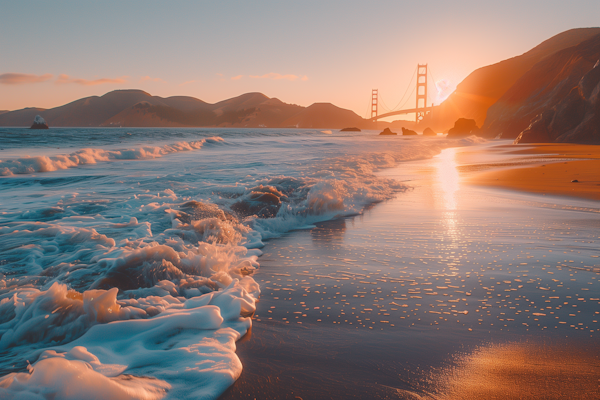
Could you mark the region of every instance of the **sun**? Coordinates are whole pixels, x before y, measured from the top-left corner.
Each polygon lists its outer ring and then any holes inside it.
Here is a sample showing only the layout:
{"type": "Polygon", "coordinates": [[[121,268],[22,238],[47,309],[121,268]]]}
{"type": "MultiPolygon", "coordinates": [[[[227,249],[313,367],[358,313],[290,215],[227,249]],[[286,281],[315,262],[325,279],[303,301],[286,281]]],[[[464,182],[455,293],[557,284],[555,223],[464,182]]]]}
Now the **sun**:
{"type": "Polygon", "coordinates": [[[455,91],[456,87],[457,86],[447,79],[442,79],[442,80],[435,82],[435,88],[437,92],[436,94],[434,104],[438,105],[445,100],[455,91]]]}

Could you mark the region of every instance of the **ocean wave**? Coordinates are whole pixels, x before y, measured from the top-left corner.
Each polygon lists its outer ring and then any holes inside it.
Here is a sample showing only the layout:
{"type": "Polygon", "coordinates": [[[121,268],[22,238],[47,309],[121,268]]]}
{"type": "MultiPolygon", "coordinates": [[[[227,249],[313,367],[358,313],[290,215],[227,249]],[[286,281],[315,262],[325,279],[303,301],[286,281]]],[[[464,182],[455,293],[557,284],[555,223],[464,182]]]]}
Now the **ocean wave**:
{"type": "MultiPolygon", "coordinates": [[[[259,251],[242,246],[250,229],[233,219],[205,218],[182,223],[173,211],[175,204],[165,203],[162,210],[172,221],[172,228],[153,237],[148,223],[139,223],[134,216],[127,222],[109,224],[103,218],[73,219],[68,227],[66,221],[30,222],[14,227],[4,227],[0,230],[3,246],[15,248],[3,253],[21,256],[14,264],[21,264],[27,269],[19,275],[0,276],[0,351],[3,355],[0,370],[10,373],[0,379],[0,398],[42,394],[42,398],[72,398],[93,387],[101,398],[162,398],[168,393],[172,398],[191,397],[199,393],[214,399],[240,375],[241,364],[235,353],[235,343],[250,327],[260,289],[250,275],[258,266],[259,251]],[[172,376],[183,372],[184,380],[174,384],[172,376]],[[110,231],[113,237],[98,233],[96,229],[110,231]],[[27,360],[37,360],[23,373],[27,360]],[[25,237],[33,244],[24,246],[25,237]],[[76,290],[72,287],[82,285],[85,289],[76,290]]],[[[215,206],[200,207],[196,201],[194,208],[208,209],[219,214],[215,206]]],[[[190,210],[190,203],[178,204],[178,209],[190,210]]]]}
{"type": "MultiPolygon", "coordinates": [[[[309,158],[295,142],[284,146],[293,156],[275,154],[282,144],[263,144],[272,151],[270,164],[258,164],[253,157],[238,161],[249,153],[246,142],[232,140],[229,158],[221,151],[201,166],[181,172],[181,164],[172,163],[163,182],[154,176],[142,187],[136,177],[128,180],[125,171],[113,181],[96,180],[99,189],[80,194],[81,179],[72,186],[51,187],[60,194],[38,202],[41,206],[18,205],[0,215],[4,222],[0,228],[0,354],[0,397],[64,398],[79,397],[91,391],[104,398],[216,398],[239,377],[242,366],[235,352],[235,342],[248,331],[261,289],[251,276],[258,267],[263,241],[328,220],[361,213],[368,206],[388,199],[409,188],[406,184],[380,176],[378,172],[404,161],[432,157],[455,141],[398,141],[394,147],[377,142],[370,148],[344,144],[344,151],[337,151],[339,143],[331,135],[321,136],[332,142],[302,143],[308,150],[318,145],[322,156],[309,158]],[[237,162],[246,166],[237,171],[230,166],[237,162]]],[[[127,159],[156,158],[168,154],[198,149],[208,143],[222,143],[221,138],[157,147],[148,146],[129,150],[81,150],[66,156],[27,158],[0,162],[0,166],[11,174],[50,171],[89,163],[127,159]]],[[[24,197],[38,190],[32,185],[20,185],[24,197]]],[[[189,163],[194,158],[176,155],[189,163]]]]}
{"type": "Polygon", "coordinates": [[[81,165],[95,164],[99,162],[104,162],[120,160],[133,160],[159,158],[172,153],[196,150],[200,149],[207,143],[219,143],[225,141],[220,137],[212,137],[196,141],[180,142],[158,146],[143,146],[136,148],[117,150],[110,150],[87,148],[82,149],[67,155],[25,157],[21,158],[0,160],[0,175],[5,176],[10,176],[18,174],[30,174],[42,172],[48,172],[71,168],[81,165]]]}

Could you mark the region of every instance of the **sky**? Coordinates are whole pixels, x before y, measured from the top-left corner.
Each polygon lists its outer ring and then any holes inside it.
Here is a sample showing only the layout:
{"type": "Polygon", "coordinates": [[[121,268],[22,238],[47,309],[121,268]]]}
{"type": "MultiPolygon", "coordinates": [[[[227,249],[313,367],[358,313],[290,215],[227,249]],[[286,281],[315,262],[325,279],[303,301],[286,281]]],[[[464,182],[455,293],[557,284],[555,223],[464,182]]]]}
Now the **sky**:
{"type": "MultiPolygon", "coordinates": [[[[521,54],[554,35],[572,28],[600,26],[599,0],[489,1],[320,0],[172,1],[56,1],[0,0],[0,110],[12,110],[28,107],[52,108],[87,96],[102,95],[115,89],[141,89],[153,95],[165,97],[179,95],[191,96],[213,103],[249,92],[260,92],[288,103],[306,106],[316,102],[327,102],[352,110],[363,117],[368,116],[372,89],[379,89],[380,104],[390,109],[406,100],[414,85],[413,75],[417,65],[428,63],[431,80],[446,88],[442,94],[431,93],[431,101],[438,102],[473,70],[521,54]]],[[[414,106],[414,96],[406,106],[414,106]]]]}

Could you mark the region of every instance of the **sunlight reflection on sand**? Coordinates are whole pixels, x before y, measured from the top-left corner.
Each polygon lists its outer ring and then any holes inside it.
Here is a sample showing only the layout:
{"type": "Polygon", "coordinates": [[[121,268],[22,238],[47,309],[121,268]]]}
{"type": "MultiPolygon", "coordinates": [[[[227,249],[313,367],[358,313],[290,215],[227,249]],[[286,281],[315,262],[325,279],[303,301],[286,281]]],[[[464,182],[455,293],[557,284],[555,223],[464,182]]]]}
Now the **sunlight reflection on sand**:
{"type": "Polygon", "coordinates": [[[597,351],[571,346],[554,346],[526,343],[510,343],[508,344],[495,344],[480,347],[472,353],[459,358],[457,367],[446,369],[441,373],[442,387],[440,391],[447,393],[439,399],[487,399],[599,399],[598,380],[600,368],[597,351]]]}

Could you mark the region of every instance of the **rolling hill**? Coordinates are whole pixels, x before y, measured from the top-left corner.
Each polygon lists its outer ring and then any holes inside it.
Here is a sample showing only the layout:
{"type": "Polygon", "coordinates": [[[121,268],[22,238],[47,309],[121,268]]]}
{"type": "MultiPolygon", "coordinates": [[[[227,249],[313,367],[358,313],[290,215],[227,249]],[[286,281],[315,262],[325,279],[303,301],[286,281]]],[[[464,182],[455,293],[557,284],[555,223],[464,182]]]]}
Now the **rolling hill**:
{"type": "Polygon", "coordinates": [[[40,114],[51,127],[205,127],[215,126],[226,127],[260,127],[339,128],[349,126],[372,127],[373,123],[360,117],[352,111],[339,108],[331,104],[317,103],[307,107],[284,103],[276,98],[270,98],[261,93],[249,93],[212,104],[192,97],[178,96],[165,98],[154,96],[140,90],[116,90],[99,97],[95,96],[84,98],[52,109],[28,108],[0,114],[0,126],[30,126],[35,116],[40,114]]]}

